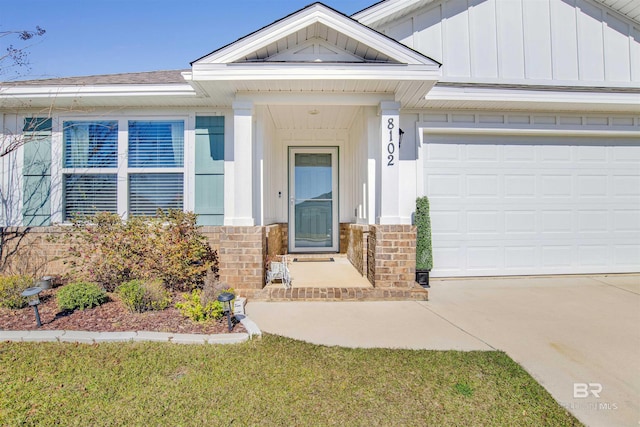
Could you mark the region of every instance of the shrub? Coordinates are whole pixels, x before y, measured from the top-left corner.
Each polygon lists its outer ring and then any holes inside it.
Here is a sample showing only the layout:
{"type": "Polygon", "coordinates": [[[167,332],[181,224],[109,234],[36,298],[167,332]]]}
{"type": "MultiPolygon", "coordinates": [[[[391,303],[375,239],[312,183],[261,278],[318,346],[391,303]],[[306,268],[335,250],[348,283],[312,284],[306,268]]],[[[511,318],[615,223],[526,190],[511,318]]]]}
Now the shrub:
{"type": "Polygon", "coordinates": [[[415,222],[417,229],[416,258],[416,270],[431,270],[433,266],[432,245],[431,226],[429,210],[429,199],[425,196],[417,199],[416,202],[416,207],[415,222]]]}
{"type": "Polygon", "coordinates": [[[33,280],[31,277],[24,275],[12,275],[10,276],[0,276],[0,306],[11,309],[19,309],[24,307],[28,304],[26,298],[22,297],[21,293],[26,289],[33,286],[33,280]]]}
{"type": "Polygon", "coordinates": [[[137,312],[141,313],[145,311],[156,310],[163,310],[169,306],[171,299],[169,292],[164,288],[162,283],[158,281],[143,281],[135,279],[121,284],[116,290],[122,301],[129,310],[133,312],[137,312]]]}
{"type": "Polygon", "coordinates": [[[56,295],[59,308],[62,310],[70,310],[90,308],[100,305],[107,302],[108,298],[105,292],[97,284],[84,282],[77,282],[66,285],[58,291],[56,295]]]}
{"type": "Polygon", "coordinates": [[[133,217],[123,222],[118,215],[107,213],[100,213],[90,217],[74,220],[72,229],[66,237],[70,245],[69,252],[71,256],[70,266],[77,277],[98,283],[108,291],[112,291],[119,285],[134,279],[149,280],[159,278],[167,288],[179,290],[191,290],[202,285],[208,271],[217,272],[217,253],[212,250],[204,236],[199,233],[195,214],[175,210],[171,210],[166,213],[160,210],[155,217],[133,217]]]}
{"type": "Polygon", "coordinates": [[[214,286],[213,285],[202,290],[196,288],[190,293],[183,296],[184,302],[177,303],[175,307],[180,310],[181,314],[196,322],[206,322],[212,320],[221,318],[224,314],[223,309],[223,305],[217,300],[217,296],[222,292],[229,292],[234,293],[232,289],[226,289],[222,286],[218,285],[214,286]]]}

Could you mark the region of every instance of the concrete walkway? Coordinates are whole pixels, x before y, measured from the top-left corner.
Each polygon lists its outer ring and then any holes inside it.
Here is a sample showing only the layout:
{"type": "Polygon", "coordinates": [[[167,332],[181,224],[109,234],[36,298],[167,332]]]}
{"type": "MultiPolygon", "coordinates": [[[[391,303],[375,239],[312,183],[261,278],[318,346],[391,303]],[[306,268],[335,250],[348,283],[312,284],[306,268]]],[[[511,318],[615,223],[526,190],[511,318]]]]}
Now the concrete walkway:
{"type": "Polygon", "coordinates": [[[429,302],[325,302],[247,303],[247,314],[265,331],[319,344],[355,347],[382,347],[445,350],[502,350],[519,363],[551,393],[557,401],[587,425],[600,426],[617,426],[640,425],[640,275],[605,275],[457,280],[437,280],[433,282],[429,302]]]}

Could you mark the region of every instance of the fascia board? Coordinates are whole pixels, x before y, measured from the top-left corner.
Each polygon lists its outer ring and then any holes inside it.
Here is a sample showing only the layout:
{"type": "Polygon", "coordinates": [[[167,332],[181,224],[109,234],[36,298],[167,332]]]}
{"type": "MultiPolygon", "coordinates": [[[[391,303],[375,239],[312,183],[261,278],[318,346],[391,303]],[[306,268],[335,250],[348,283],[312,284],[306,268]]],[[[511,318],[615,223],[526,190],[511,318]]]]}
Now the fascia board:
{"type": "Polygon", "coordinates": [[[330,10],[320,5],[315,5],[294,14],[282,21],[278,22],[225,47],[193,63],[193,66],[205,63],[232,63],[253,52],[315,23],[321,23],[365,44],[402,63],[411,63],[426,64],[435,62],[415,51],[404,47],[394,40],[385,37],[380,34],[330,10]]]}
{"type": "Polygon", "coordinates": [[[88,96],[164,96],[168,95],[175,96],[193,96],[197,94],[191,85],[185,84],[177,84],[175,85],[118,85],[110,86],[106,85],[96,86],[31,86],[13,87],[0,89],[0,98],[45,98],[88,96]]]}
{"type": "Polygon", "coordinates": [[[314,64],[281,64],[265,63],[260,65],[254,64],[247,65],[243,64],[206,66],[194,66],[193,74],[194,81],[218,80],[227,81],[252,80],[316,80],[339,79],[352,80],[371,79],[404,81],[409,80],[423,81],[427,80],[436,81],[441,77],[441,70],[437,67],[426,65],[377,65],[369,64],[365,65],[359,64],[352,66],[345,64],[326,65],[314,64]]]}
{"type": "Polygon", "coordinates": [[[637,105],[640,111],[640,97],[638,93],[619,93],[577,92],[520,90],[498,89],[464,88],[453,88],[436,86],[424,97],[428,101],[465,101],[488,102],[501,102],[506,105],[517,102],[543,102],[551,104],[574,103],[600,105],[637,105]]]}

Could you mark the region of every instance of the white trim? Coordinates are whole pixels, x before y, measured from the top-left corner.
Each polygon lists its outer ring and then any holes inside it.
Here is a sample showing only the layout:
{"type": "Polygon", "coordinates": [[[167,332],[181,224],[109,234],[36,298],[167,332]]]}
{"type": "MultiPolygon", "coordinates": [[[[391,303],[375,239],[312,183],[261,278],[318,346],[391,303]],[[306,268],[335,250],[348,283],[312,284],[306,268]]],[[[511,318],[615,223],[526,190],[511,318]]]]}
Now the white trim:
{"type": "Polygon", "coordinates": [[[163,96],[167,95],[176,96],[196,96],[197,94],[193,87],[188,84],[160,85],[127,85],[111,84],[113,85],[88,86],[47,86],[31,85],[11,87],[4,87],[0,93],[0,99],[8,99],[25,97],[34,98],[49,98],[82,97],[93,96],[97,97],[106,96],[163,96]]]}
{"type": "Polygon", "coordinates": [[[220,81],[271,80],[325,80],[329,79],[358,80],[424,81],[437,81],[441,75],[441,70],[437,66],[420,64],[329,64],[323,63],[315,64],[299,63],[277,64],[271,63],[243,64],[194,64],[192,79],[197,81],[214,80],[220,81]]]}
{"type": "Polygon", "coordinates": [[[427,134],[448,135],[454,134],[467,135],[484,135],[488,134],[497,135],[545,136],[561,136],[621,138],[639,138],[640,134],[638,129],[631,130],[605,129],[594,130],[588,129],[564,128],[549,129],[537,128],[527,128],[520,126],[511,125],[483,127],[452,127],[438,126],[431,123],[418,123],[418,130],[427,134]]]}
{"type": "Polygon", "coordinates": [[[50,177],[51,181],[51,198],[50,202],[51,210],[51,224],[59,224],[63,222],[63,208],[64,204],[63,175],[62,169],[63,163],[63,119],[59,117],[55,116],[52,121],[52,132],[50,177]]]}
{"type": "Polygon", "coordinates": [[[168,114],[143,112],[136,114],[108,114],[100,115],[94,114],[85,116],[74,114],[67,115],[63,114],[53,117],[52,142],[51,187],[51,206],[52,212],[51,223],[63,223],[64,199],[63,178],[65,174],[117,174],[116,206],[117,214],[124,219],[128,219],[129,211],[129,175],[139,173],[174,173],[183,175],[183,210],[189,210],[187,203],[190,197],[186,192],[194,190],[188,188],[187,182],[189,175],[194,173],[194,168],[189,166],[187,150],[187,145],[189,130],[194,131],[193,126],[189,128],[193,114],[168,114]],[[128,166],[129,131],[128,126],[129,121],[180,121],[184,122],[183,151],[183,167],[176,167],[137,168],[128,166]],[[63,127],[65,121],[114,121],[118,123],[117,152],[117,166],[110,168],[65,168],[63,155],[64,147],[63,135],[64,131],[63,127]]]}
{"type": "Polygon", "coordinates": [[[583,103],[597,105],[606,105],[625,104],[637,106],[640,111],[640,93],[634,93],[579,91],[563,92],[559,87],[557,91],[551,90],[513,89],[489,88],[434,86],[424,98],[428,101],[466,101],[501,102],[506,105],[517,102],[544,102],[549,104],[560,103],[583,103]]]}
{"type": "Polygon", "coordinates": [[[393,15],[398,14],[403,15],[405,9],[415,5],[420,7],[434,2],[436,0],[388,0],[386,1],[380,2],[352,15],[352,18],[360,22],[364,25],[371,26],[380,22],[388,18],[393,15]]]}
{"type": "Polygon", "coordinates": [[[340,161],[339,146],[327,146],[317,147],[309,146],[305,147],[293,146],[287,146],[288,174],[289,186],[288,221],[289,231],[288,236],[289,240],[288,245],[289,252],[303,253],[310,252],[326,252],[339,251],[340,235],[340,211],[339,207],[341,197],[339,189],[340,185],[339,170],[340,161]],[[295,171],[295,164],[291,157],[298,153],[325,154],[331,154],[332,176],[332,247],[297,247],[295,244],[295,171]]]}

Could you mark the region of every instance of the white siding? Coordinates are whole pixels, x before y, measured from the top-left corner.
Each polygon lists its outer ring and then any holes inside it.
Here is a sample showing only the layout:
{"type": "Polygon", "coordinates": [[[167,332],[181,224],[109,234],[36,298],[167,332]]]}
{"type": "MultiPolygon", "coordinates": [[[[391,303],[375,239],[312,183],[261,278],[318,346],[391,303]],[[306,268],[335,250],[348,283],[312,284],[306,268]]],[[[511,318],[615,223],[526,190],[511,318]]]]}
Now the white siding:
{"type": "Polygon", "coordinates": [[[443,63],[443,81],[455,80],[509,83],[566,84],[579,82],[587,85],[609,83],[619,84],[640,83],[640,25],[590,0],[441,0],[379,29],[388,35],[443,63]]]}

